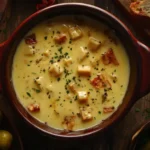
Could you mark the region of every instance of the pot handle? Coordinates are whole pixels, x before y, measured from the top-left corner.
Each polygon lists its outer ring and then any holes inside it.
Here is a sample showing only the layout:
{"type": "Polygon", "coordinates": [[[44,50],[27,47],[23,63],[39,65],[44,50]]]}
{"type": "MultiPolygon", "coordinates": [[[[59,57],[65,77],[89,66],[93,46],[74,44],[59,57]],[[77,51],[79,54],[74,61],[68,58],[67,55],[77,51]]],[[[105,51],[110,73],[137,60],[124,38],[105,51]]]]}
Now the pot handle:
{"type": "MultiPolygon", "coordinates": [[[[1,70],[2,60],[3,55],[5,48],[6,50],[7,42],[7,41],[6,41],[0,44],[0,68],[1,70]]],[[[0,70],[0,93],[2,89],[1,82],[1,74],[2,74],[0,70]]]]}
{"type": "Polygon", "coordinates": [[[141,82],[140,92],[139,96],[140,98],[145,95],[149,93],[147,92],[150,92],[150,48],[145,45],[139,41],[137,41],[139,53],[140,53],[142,61],[141,68],[142,75],[141,79],[142,80],[138,82],[141,82]]]}

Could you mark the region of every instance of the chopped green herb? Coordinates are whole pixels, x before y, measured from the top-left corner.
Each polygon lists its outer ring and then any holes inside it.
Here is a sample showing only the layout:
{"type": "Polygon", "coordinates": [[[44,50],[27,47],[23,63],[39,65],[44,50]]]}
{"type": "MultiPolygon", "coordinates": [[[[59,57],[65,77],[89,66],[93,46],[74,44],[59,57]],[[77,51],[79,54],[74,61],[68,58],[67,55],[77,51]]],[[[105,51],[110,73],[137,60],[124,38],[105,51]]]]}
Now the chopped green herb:
{"type": "Polygon", "coordinates": [[[32,72],[32,74],[37,74],[34,72],[32,72]]]}
{"type": "Polygon", "coordinates": [[[106,69],[102,68],[101,71],[104,71],[106,69]]]}
{"type": "Polygon", "coordinates": [[[141,109],[137,108],[136,107],[135,112],[140,112],[140,110],[141,109]]]}
{"type": "Polygon", "coordinates": [[[57,55],[53,57],[56,59],[59,57],[57,55]]]}
{"type": "Polygon", "coordinates": [[[62,51],[63,47],[61,47],[57,50],[61,53],[59,54],[62,54],[62,51]]]}
{"type": "Polygon", "coordinates": [[[76,79],[75,75],[72,79],[75,81],[76,79]]]}
{"type": "Polygon", "coordinates": [[[40,93],[42,91],[40,90],[35,88],[31,88],[37,93],[40,93]]]}
{"type": "Polygon", "coordinates": [[[45,36],[44,39],[47,40],[47,36],[45,36]]]}
{"type": "Polygon", "coordinates": [[[31,97],[31,94],[28,92],[25,93],[30,97],[31,97]]]}
{"type": "Polygon", "coordinates": [[[67,81],[66,79],[66,84],[68,85],[71,81],[69,78],[67,81]]]}
{"type": "Polygon", "coordinates": [[[69,91],[67,89],[66,93],[69,94],[69,91]]]}
{"type": "Polygon", "coordinates": [[[74,100],[77,100],[77,95],[76,95],[74,100]]]}
{"type": "Polygon", "coordinates": [[[51,58],[50,63],[53,64],[54,62],[53,58],[52,60],[51,58]]]}
{"type": "Polygon", "coordinates": [[[72,42],[71,38],[69,41],[69,44],[73,43],[72,42]]]}
{"type": "Polygon", "coordinates": [[[65,79],[68,75],[72,74],[65,68],[64,67],[65,79]]]}
{"type": "Polygon", "coordinates": [[[143,113],[143,116],[145,116],[145,119],[149,119],[150,117],[150,108],[146,108],[143,113]]]}
{"type": "Polygon", "coordinates": [[[67,51],[64,55],[65,57],[68,56],[68,55],[67,51]]]}
{"type": "Polygon", "coordinates": [[[99,114],[101,114],[101,111],[98,111],[99,114]]]}
{"type": "Polygon", "coordinates": [[[60,34],[60,31],[57,31],[57,34],[60,34]]]}
{"type": "Polygon", "coordinates": [[[60,78],[57,78],[57,81],[60,81],[60,78]]]}

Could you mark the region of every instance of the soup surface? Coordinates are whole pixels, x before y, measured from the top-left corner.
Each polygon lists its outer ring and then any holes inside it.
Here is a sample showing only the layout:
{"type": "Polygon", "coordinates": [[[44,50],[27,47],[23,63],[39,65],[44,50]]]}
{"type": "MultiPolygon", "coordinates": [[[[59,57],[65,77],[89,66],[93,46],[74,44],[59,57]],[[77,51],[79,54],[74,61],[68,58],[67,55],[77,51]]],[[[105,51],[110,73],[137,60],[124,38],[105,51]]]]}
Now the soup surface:
{"type": "Polygon", "coordinates": [[[65,16],[61,17],[59,16],[43,22],[32,28],[22,40],[18,46],[13,62],[12,77],[13,84],[18,98],[26,110],[33,116],[40,121],[54,128],[64,130],[78,130],[91,127],[103,121],[109,117],[115,112],[122,101],[127,89],[130,71],[128,58],[124,48],[120,41],[116,36],[113,30],[111,30],[108,26],[84,16],[65,16]]]}

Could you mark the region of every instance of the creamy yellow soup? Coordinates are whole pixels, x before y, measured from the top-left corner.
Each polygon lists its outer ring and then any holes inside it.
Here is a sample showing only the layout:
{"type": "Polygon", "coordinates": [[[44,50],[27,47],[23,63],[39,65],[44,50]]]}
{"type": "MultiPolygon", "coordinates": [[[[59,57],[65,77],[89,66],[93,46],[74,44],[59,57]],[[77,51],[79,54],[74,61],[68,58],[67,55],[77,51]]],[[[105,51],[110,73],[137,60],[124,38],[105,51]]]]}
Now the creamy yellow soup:
{"type": "Polygon", "coordinates": [[[59,16],[43,22],[35,26],[27,33],[18,46],[13,60],[12,79],[16,94],[20,102],[31,115],[40,121],[56,129],[73,131],[77,130],[86,129],[104,121],[114,113],[122,102],[127,89],[130,71],[128,57],[122,44],[113,31],[106,25],[97,21],[84,16],[65,16],[61,17],[59,16]]]}

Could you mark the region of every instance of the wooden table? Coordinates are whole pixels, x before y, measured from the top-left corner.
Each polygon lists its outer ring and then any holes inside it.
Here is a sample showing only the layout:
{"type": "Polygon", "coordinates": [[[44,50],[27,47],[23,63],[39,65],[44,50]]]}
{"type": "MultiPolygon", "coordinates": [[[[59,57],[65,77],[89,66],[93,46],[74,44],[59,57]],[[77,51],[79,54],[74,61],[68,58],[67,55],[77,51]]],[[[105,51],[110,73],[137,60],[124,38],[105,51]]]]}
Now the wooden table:
{"type": "MultiPolygon", "coordinates": [[[[25,122],[21,120],[18,120],[18,116],[12,107],[11,107],[9,102],[0,93],[0,108],[4,110],[10,117],[11,119],[16,125],[19,131],[24,144],[25,150],[68,150],[106,150],[126,150],[130,138],[134,131],[143,123],[148,121],[149,117],[145,117],[147,114],[145,110],[150,107],[150,94],[149,94],[142,98],[138,100],[126,116],[125,118],[112,129],[108,131],[102,135],[98,135],[89,139],[82,140],[78,141],[62,141],[46,137],[40,134],[36,131],[27,126],[25,122]]],[[[7,25],[5,28],[5,30],[0,32],[0,42],[6,40],[12,34],[13,30],[17,27],[19,23],[31,14],[36,11],[35,6],[38,0],[12,0],[11,11],[11,17],[8,21],[7,25]]],[[[135,36],[137,36],[133,29],[133,28],[126,18],[122,14],[119,8],[114,4],[114,0],[73,0],[58,0],[57,3],[68,2],[83,2],[91,4],[96,5],[109,11],[117,16],[131,29],[135,36]]],[[[141,37],[137,37],[147,44],[141,37]]]]}

